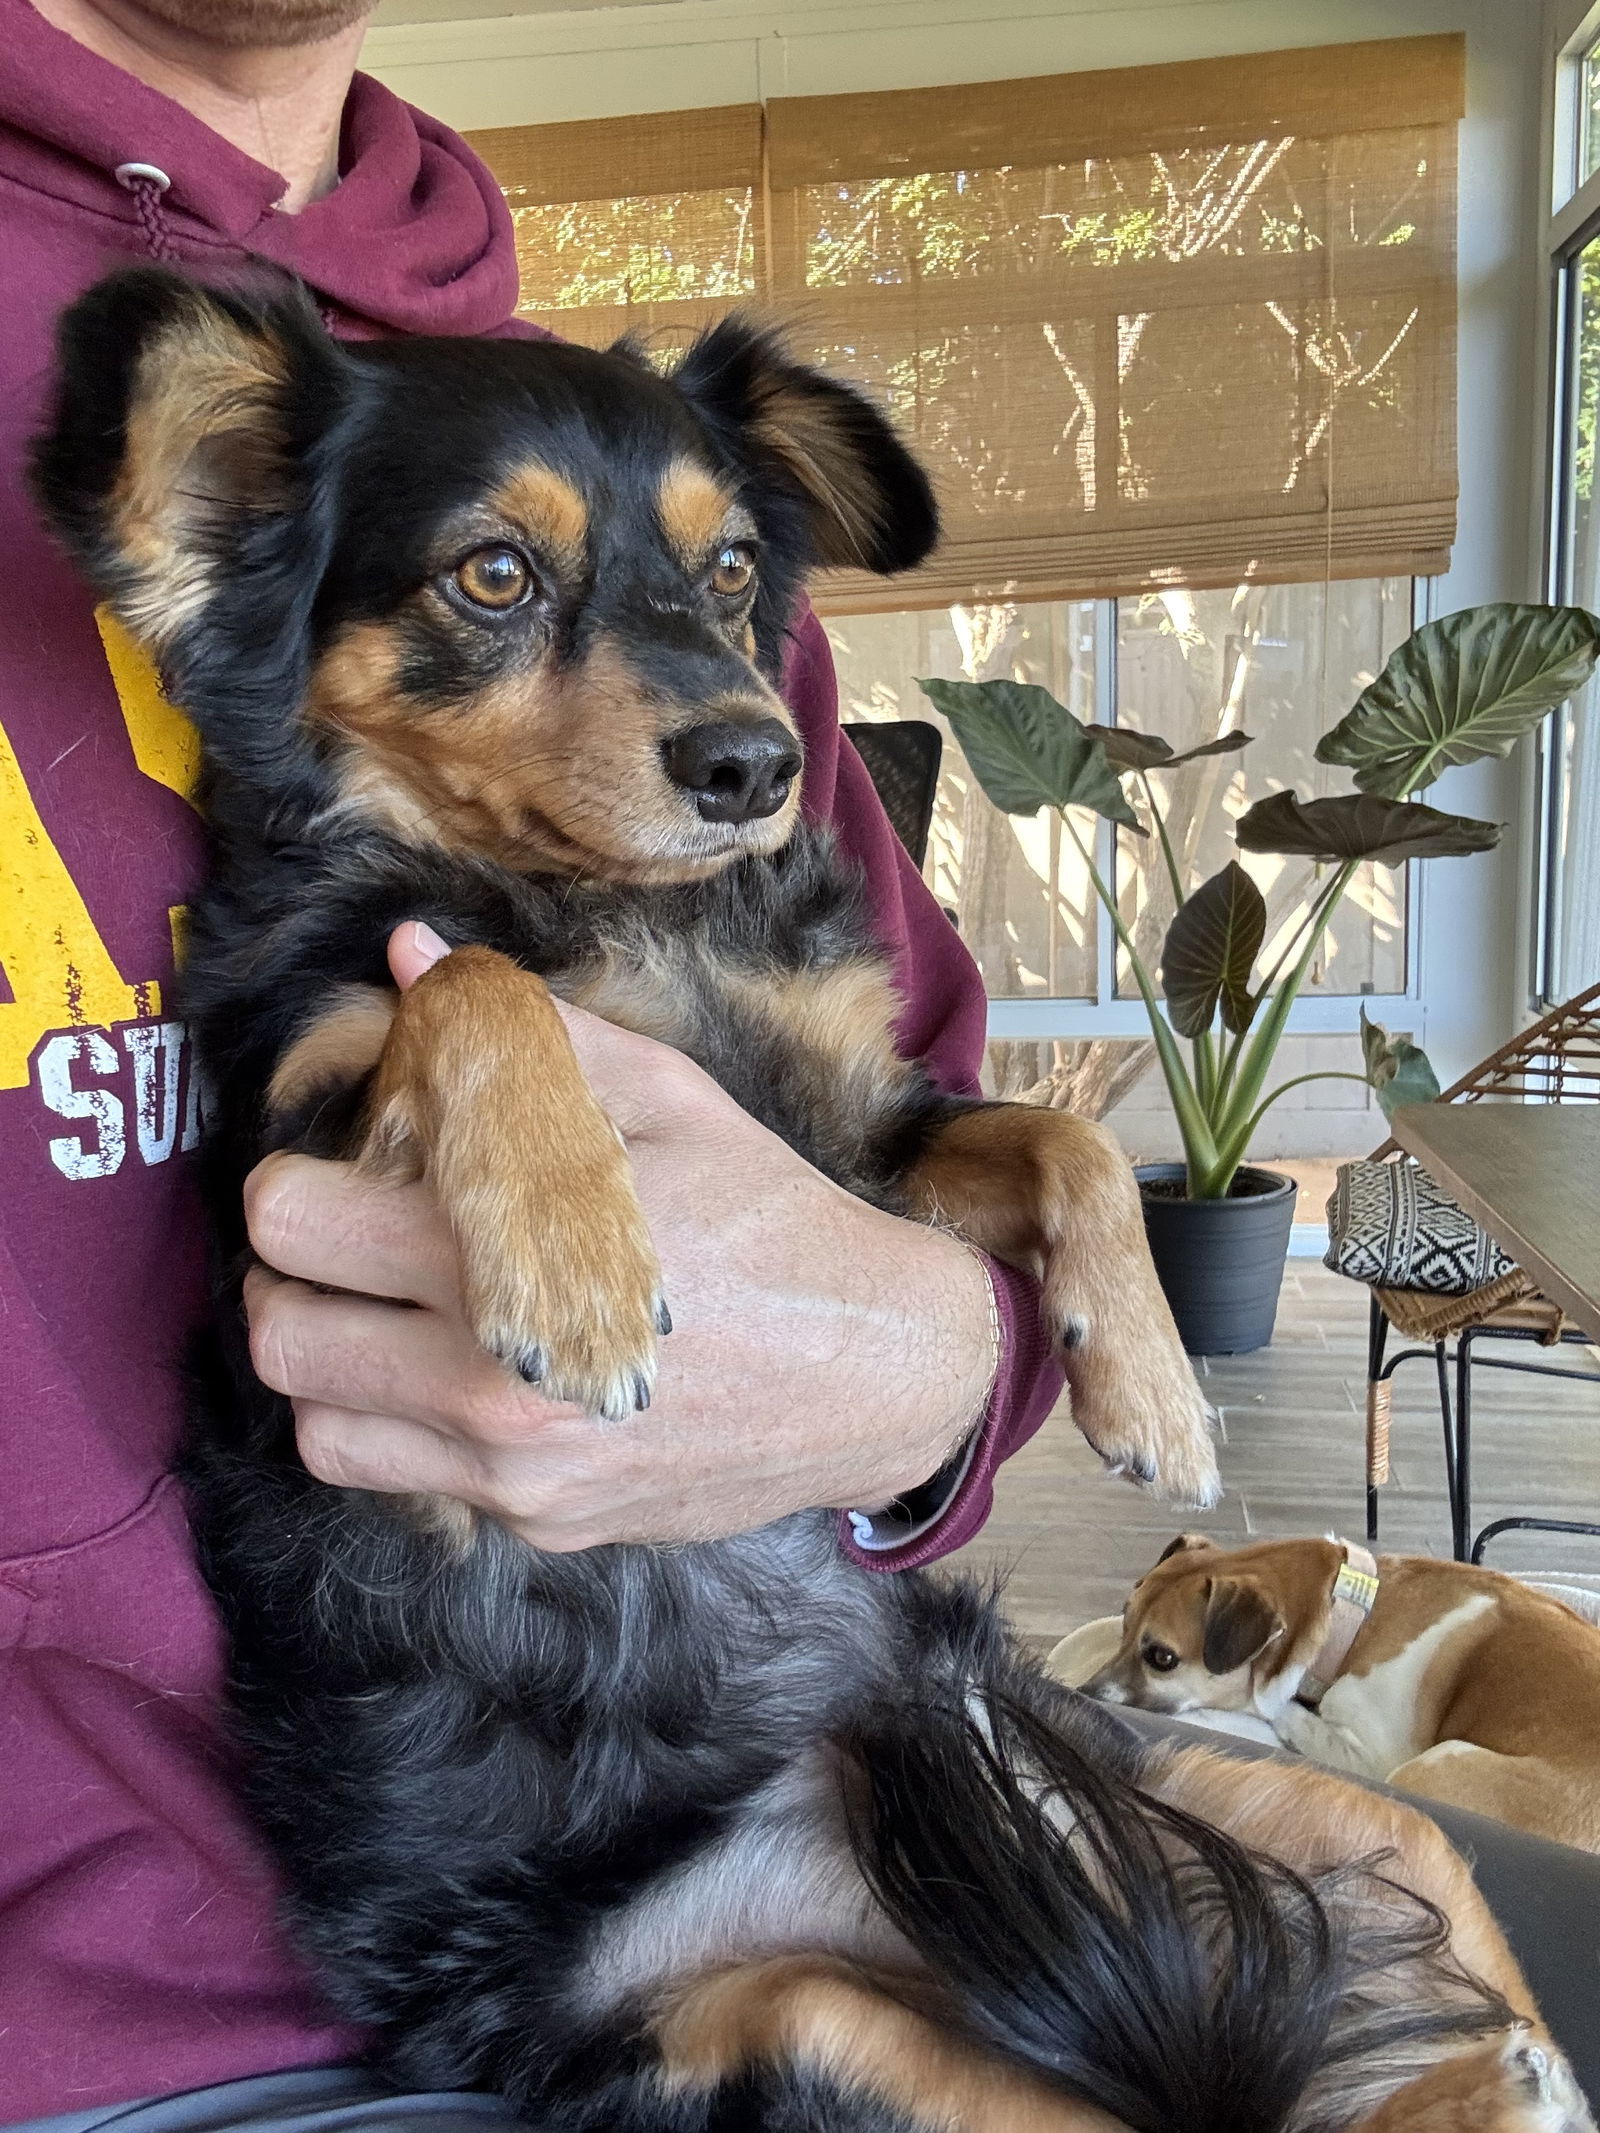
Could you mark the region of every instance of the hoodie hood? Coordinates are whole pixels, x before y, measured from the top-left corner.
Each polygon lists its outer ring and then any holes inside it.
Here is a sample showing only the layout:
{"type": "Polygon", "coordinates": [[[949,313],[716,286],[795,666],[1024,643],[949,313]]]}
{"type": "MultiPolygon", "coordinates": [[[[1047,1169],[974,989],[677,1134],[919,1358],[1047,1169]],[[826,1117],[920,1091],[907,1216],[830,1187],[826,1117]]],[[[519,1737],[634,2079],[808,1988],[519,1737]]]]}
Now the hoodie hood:
{"type": "Polygon", "coordinates": [[[338,187],[297,214],[280,213],[283,177],[227,143],[177,104],[56,30],[25,0],[0,0],[0,176],[99,225],[104,243],[204,268],[254,258],[285,268],[309,282],[345,332],[471,334],[501,329],[516,308],[518,277],[511,217],[492,175],[458,136],[405,103],[368,76],[356,75],[344,112],[338,187]],[[152,170],[169,182],[129,181],[130,165],[152,170]]]}

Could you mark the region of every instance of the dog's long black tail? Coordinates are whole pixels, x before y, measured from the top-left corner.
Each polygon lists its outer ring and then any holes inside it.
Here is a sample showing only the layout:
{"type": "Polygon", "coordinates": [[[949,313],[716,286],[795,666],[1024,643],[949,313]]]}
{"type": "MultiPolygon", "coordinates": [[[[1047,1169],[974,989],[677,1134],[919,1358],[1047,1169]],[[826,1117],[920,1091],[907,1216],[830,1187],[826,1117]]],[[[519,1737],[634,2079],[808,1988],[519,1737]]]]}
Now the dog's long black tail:
{"type": "Polygon", "coordinates": [[[1434,2004],[1385,2005],[1388,1995],[1370,1990],[1375,1973],[1433,1960],[1447,1937],[1438,1912],[1401,1898],[1374,1927],[1369,1906],[1355,1906],[1138,1788],[1139,1749],[1116,1740],[1123,1730],[1081,1699],[1081,1723],[1054,1724],[1027,1702],[987,1692],[934,1708],[890,1708],[849,1746],[862,1781],[855,1814],[859,1860],[884,1909],[920,1955],[975,2040],[1141,2133],[1271,2133],[1292,2124],[1342,2124],[1306,2095],[1314,2087],[1326,2104],[1330,2061],[1490,2028],[1504,2013],[1456,1970],[1460,1987],[1434,2004]]]}

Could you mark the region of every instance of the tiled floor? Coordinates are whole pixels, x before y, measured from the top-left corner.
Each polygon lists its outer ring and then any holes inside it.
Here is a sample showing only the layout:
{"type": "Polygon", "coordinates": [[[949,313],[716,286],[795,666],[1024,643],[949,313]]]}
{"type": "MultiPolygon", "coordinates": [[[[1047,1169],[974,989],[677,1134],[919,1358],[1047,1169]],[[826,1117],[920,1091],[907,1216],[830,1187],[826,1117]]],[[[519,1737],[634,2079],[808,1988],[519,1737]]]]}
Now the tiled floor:
{"type": "MultiPolygon", "coordinates": [[[[1202,1367],[1206,1391],[1222,1416],[1221,1466],[1227,1494],[1211,1514],[1176,1511],[1108,1476],[1072,1427],[1064,1405],[1001,1475],[994,1515],[984,1533],[953,1560],[964,1569],[1006,1572],[1009,1611],[1021,1631],[1052,1639],[1093,1616],[1119,1612],[1129,1590],[1178,1530],[1207,1531],[1224,1544],[1256,1536],[1337,1531],[1359,1539],[1364,1530],[1364,1404],[1367,1292],[1307,1261],[1290,1261],[1273,1346],[1251,1356],[1212,1359],[1202,1367]]],[[[1481,1370],[1474,1378],[1474,1524],[1517,1511],[1600,1520],[1600,1373],[1593,1387],[1481,1370]]],[[[1431,1365],[1414,1362],[1397,1374],[1392,1440],[1393,1478],[1382,1496],[1380,1549],[1449,1554],[1439,1417],[1431,1365]]],[[[1490,1563],[1505,1570],[1583,1571],[1585,1584],[1600,1581],[1600,1539],[1511,1535],[1491,1549],[1490,1563]]],[[[1567,1348],[1562,1362],[1594,1365],[1586,1350],[1567,1348]]]]}

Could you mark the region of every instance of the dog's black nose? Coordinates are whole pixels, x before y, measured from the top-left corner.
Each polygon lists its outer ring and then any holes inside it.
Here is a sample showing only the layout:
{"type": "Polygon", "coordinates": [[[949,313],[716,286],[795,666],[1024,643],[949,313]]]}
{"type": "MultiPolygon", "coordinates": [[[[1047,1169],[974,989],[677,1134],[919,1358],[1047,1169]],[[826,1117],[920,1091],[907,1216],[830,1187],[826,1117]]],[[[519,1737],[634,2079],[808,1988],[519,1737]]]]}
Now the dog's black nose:
{"type": "Polygon", "coordinates": [[[701,818],[707,822],[735,823],[764,818],[779,810],[801,768],[801,755],[794,737],[780,721],[771,717],[754,723],[728,720],[708,722],[686,729],[663,744],[667,774],[693,798],[701,818]]]}

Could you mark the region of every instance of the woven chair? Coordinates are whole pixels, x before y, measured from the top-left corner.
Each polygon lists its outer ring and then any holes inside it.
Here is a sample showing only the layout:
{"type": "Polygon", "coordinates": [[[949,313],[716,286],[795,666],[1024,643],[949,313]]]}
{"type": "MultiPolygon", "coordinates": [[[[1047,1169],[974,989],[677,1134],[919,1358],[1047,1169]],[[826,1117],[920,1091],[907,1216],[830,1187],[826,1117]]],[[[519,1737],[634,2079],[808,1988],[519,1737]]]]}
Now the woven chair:
{"type": "MultiPolygon", "coordinates": [[[[1388,1478],[1392,1376],[1403,1362],[1433,1357],[1442,1418],[1455,1559],[1479,1563],[1489,1542],[1511,1528],[1600,1535],[1600,1524],[1532,1517],[1501,1518],[1471,1536],[1472,1365],[1538,1376],[1577,1379],[1600,1385],[1596,1372],[1474,1353],[1474,1343],[1483,1337],[1532,1343],[1551,1350],[1565,1343],[1588,1345],[1589,1340],[1520,1268],[1462,1296],[1444,1296],[1414,1288],[1372,1288],[1366,1420],[1368,1540],[1378,1537],[1378,1490],[1388,1478]],[[1386,1357],[1390,1328],[1413,1345],[1386,1357]]],[[[1442,1092],[1439,1102],[1503,1101],[1556,1103],[1600,1101],[1600,987],[1598,983],[1546,1016],[1442,1092]]],[[[1374,1160],[1401,1159],[1402,1151],[1392,1139],[1374,1152],[1374,1160]]]]}
{"type": "Polygon", "coordinates": [[[897,720],[877,722],[845,722],[840,729],[860,753],[895,832],[919,870],[923,865],[931,827],[941,763],[943,741],[940,729],[926,720],[897,720]]]}

